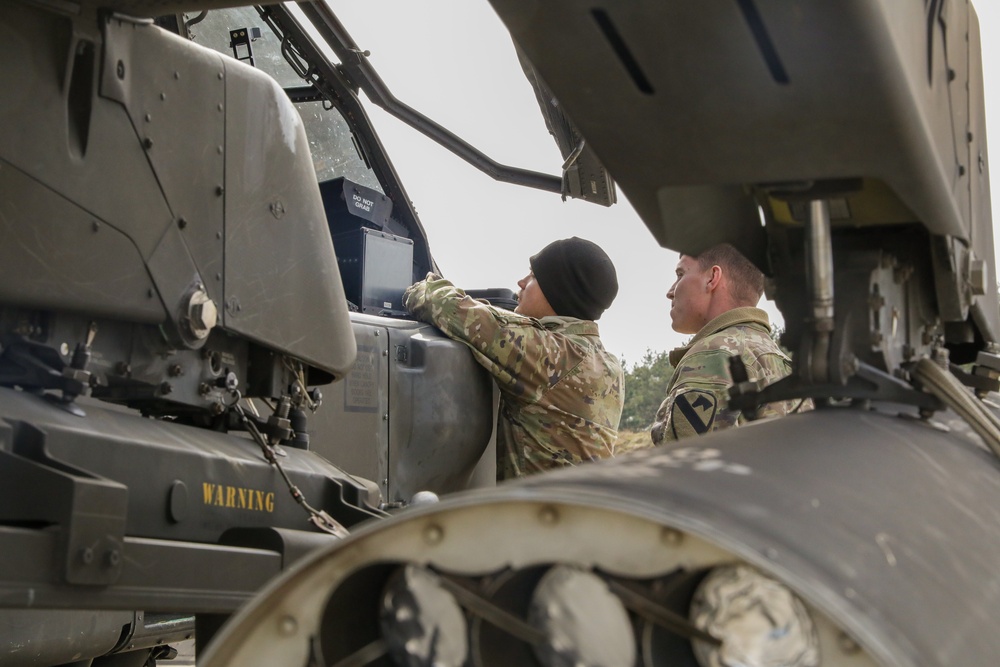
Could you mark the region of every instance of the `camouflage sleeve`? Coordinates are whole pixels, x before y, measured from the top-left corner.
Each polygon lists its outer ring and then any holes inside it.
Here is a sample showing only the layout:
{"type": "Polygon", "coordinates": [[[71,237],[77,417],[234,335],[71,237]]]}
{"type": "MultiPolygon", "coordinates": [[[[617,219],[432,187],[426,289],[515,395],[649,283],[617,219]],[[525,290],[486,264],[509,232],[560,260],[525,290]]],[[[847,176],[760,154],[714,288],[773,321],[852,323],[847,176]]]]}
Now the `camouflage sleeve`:
{"type": "Polygon", "coordinates": [[[678,367],[669,392],[657,411],[651,434],[654,443],[668,442],[738,425],[740,411],[727,409],[728,389],[732,383],[728,367],[728,361],[731,355],[725,350],[708,350],[687,356],[678,367]]]}
{"type": "Polygon", "coordinates": [[[552,356],[553,351],[549,350],[552,338],[537,320],[496,308],[466,295],[464,291],[436,275],[429,273],[426,279],[411,286],[404,294],[404,304],[416,318],[438,327],[446,336],[469,346],[478,362],[492,374],[501,388],[527,400],[537,400],[549,385],[549,378],[543,360],[552,356]]]}

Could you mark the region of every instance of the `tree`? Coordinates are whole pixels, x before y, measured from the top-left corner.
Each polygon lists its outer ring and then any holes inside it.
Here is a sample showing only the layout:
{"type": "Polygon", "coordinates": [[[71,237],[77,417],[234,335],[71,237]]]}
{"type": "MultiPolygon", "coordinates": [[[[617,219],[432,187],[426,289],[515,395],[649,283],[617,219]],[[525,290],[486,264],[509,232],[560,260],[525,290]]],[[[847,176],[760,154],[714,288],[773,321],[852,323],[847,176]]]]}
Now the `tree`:
{"type": "Polygon", "coordinates": [[[667,352],[654,352],[647,349],[641,361],[630,368],[625,363],[625,396],[624,407],[619,429],[644,430],[652,424],[657,409],[666,396],[666,389],[673,372],[667,352]]]}

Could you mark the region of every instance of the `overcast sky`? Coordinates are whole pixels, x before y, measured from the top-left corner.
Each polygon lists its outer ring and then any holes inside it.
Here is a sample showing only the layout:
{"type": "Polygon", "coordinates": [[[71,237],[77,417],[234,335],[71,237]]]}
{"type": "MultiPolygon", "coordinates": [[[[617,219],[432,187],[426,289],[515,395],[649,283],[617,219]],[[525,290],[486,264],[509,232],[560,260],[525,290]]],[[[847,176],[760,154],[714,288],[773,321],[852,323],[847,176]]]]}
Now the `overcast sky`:
{"type": "MultiPolygon", "coordinates": [[[[669,350],[689,337],[672,332],[665,293],[672,280],[677,254],[659,247],[619,190],[619,204],[608,208],[571,200],[563,203],[558,195],[496,182],[419,133],[369,104],[370,114],[427,231],[433,255],[444,275],[462,287],[508,287],[516,290],[516,281],[528,271],[528,257],[552,240],[575,235],[594,240],[610,254],[619,272],[620,293],[615,303],[599,322],[605,347],[631,364],[641,359],[645,350],[669,350]]],[[[371,61],[396,97],[458,134],[498,162],[558,175],[562,159],[545,127],[532,91],[517,62],[508,33],[486,0],[333,0],[334,9],[361,48],[371,51],[371,61]]],[[[1000,138],[1000,63],[990,39],[984,36],[984,64],[989,135],[1000,138]]],[[[997,34],[1000,18],[997,0],[980,0],[977,7],[983,35],[997,34]]],[[[780,317],[774,307],[763,304],[773,316],[780,317]]]]}

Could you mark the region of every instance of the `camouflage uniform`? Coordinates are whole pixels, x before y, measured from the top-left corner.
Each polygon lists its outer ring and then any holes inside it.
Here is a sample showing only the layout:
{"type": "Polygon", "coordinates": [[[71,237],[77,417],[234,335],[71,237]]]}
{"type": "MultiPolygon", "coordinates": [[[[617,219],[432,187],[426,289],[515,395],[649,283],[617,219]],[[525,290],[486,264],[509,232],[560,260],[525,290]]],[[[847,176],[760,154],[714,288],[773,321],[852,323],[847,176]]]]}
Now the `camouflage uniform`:
{"type": "Polygon", "coordinates": [[[409,287],[403,301],[413,315],[440,328],[446,336],[468,345],[477,360],[494,376],[502,395],[498,422],[497,477],[501,480],[612,456],[623,405],[623,373],[619,362],[602,347],[596,322],[568,317],[530,318],[494,307],[470,297],[447,281],[430,273],[426,280],[409,287]]]}
{"type": "MultiPolygon", "coordinates": [[[[658,409],[650,435],[655,444],[740,425],[747,421],[741,411],[728,409],[728,389],[733,384],[729,369],[729,358],[741,355],[751,382],[766,378],[768,385],[791,373],[791,361],[771,338],[768,316],[762,309],[741,307],[726,312],[710,321],[686,346],[672,350],[668,356],[675,370],[667,389],[667,396],[658,409]]],[[[762,406],[759,413],[761,417],[783,416],[799,406],[799,401],[785,401],[762,406]]]]}

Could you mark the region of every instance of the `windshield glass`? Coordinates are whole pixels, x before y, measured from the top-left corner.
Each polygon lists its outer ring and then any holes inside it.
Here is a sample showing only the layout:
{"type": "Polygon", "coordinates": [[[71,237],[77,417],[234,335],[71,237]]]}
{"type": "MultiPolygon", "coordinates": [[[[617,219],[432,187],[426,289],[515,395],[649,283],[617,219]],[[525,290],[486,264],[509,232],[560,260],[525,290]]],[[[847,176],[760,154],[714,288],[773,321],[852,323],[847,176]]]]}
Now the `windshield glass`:
{"type": "MultiPolygon", "coordinates": [[[[254,66],[270,75],[284,88],[306,85],[282,55],[281,43],[252,7],[208,11],[203,20],[190,24],[190,34],[193,41],[230,57],[236,57],[249,64],[252,56],[254,66]],[[239,45],[235,54],[231,45],[230,30],[245,30],[252,38],[254,28],[259,29],[260,36],[251,39],[249,52],[245,46],[239,45]]],[[[324,181],[339,177],[345,177],[352,182],[384,192],[377,178],[358,152],[351,129],[340,113],[323,102],[299,102],[296,106],[306,128],[318,181],[324,181]]]]}

